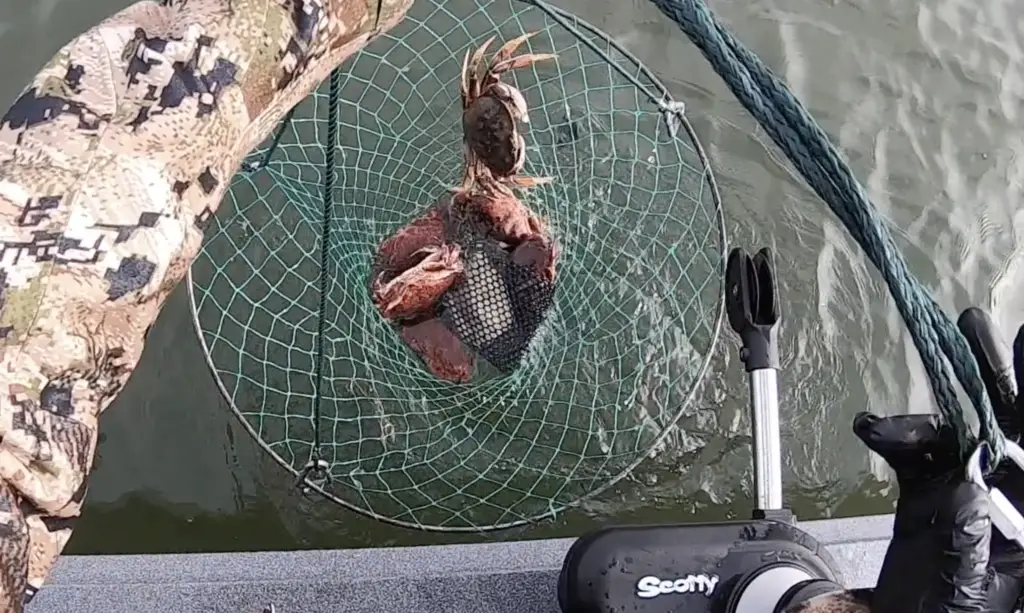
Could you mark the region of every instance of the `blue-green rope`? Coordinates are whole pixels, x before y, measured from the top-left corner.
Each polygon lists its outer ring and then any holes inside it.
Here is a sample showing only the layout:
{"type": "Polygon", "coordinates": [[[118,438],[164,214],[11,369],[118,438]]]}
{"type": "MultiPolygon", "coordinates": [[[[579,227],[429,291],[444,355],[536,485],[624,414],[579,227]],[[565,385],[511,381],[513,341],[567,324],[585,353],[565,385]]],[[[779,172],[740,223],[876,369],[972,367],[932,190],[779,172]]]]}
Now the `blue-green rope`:
{"type": "Polygon", "coordinates": [[[940,416],[958,431],[962,452],[970,453],[977,443],[965,421],[954,387],[944,368],[943,355],[948,359],[956,376],[976,407],[980,425],[979,438],[990,445],[993,456],[992,467],[1002,458],[1005,439],[995,420],[975,359],[959,330],[912,275],[874,205],[826,135],[797,98],[757,57],[725,29],[702,0],[651,0],[685,32],[740,101],[788,157],[810,186],[829,206],[881,273],[921,357],[935,395],[940,416]]]}

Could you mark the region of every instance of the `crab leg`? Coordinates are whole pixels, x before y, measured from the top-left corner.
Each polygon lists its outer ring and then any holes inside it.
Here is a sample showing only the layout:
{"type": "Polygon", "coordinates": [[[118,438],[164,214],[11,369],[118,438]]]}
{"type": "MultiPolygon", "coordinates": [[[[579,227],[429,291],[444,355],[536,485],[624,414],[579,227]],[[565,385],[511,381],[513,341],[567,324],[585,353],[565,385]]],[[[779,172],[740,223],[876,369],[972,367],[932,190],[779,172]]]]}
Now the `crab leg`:
{"type": "Polygon", "coordinates": [[[466,190],[476,183],[477,167],[477,161],[470,147],[464,145],[465,168],[459,187],[450,188],[450,192],[455,193],[466,190]]]}
{"type": "Polygon", "coordinates": [[[468,72],[468,68],[470,56],[470,52],[468,50],[464,57],[462,65],[460,84],[460,88],[463,107],[464,108],[468,105],[471,99],[470,85],[468,72]]]}
{"type": "Polygon", "coordinates": [[[467,57],[463,65],[463,75],[464,91],[468,97],[464,97],[464,105],[481,95],[481,80],[479,75],[481,63],[486,52],[496,37],[492,36],[473,52],[471,56],[467,53],[467,57]]]}
{"type": "Polygon", "coordinates": [[[552,53],[541,53],[539,54],[528,54],[514,57],[495,64],[492,69],[492,74],[497,75],[508,71],[526,67],[535,63],[557,58],[557,55],[552,53]]]}
{"type": "Polygon", "coordinates": [[[536,35],[540,31],[535,31],[520,36],[505,43],[495,54],[492,58],[489,71],[496,75],[512,70],[525,67],[537,62],[557,58],[556,54],[549,53],[539,54],[528,54],[521,56],[513,57],[514,53],[522,46],[524,42],[536,35]]]}
{"type": "Polygon", "coordinates": [[[496,52],[492,60],[492,67],[496,64],[511,58],[514,53],[528,40],[538,34],[541,31],[537,31],[529,32],[508,41],[496,52]]]}
{"type": "MultiPolygon", "coordinates": [[[[553,182],[553,177],[533,177],[516,174],[502,177],[495,177],[485,166],[475,163],[467,165],[461,185],[455,188],[450,188],[450,192],[456,194],[464,192],[477,183],[479,179],[484,179],[483,183],[500,186],[507,190],[506,186],[529,188],[547,184],[553,182]]],[[[467,155],[472,156],[467,146],[467,155]]]]}
{"type": "Polygon", "coordinates": [[[551,177],[534,177],[518,175],[513,175],[508,177],[504,177],[499,180],[503,183],[522,188],[530,188],[551,183],[554,179],[551,177]]]}
{"type": "MultiPolygon", "coordinates": [[[[529,188],[550,183],[554,180],[550,177],[533,177],[525,176],[518,173],[497,178],[497,182],[504,185],[523,188],[529,188]]],[[[516,162],[516,167],[523,168],[525,163],[526,147],[525,141],[521,135],[519,135],[519,158],[516,162]]],[[[526,115],[524,114],[521,118],[526,123],[526,115]]]]}

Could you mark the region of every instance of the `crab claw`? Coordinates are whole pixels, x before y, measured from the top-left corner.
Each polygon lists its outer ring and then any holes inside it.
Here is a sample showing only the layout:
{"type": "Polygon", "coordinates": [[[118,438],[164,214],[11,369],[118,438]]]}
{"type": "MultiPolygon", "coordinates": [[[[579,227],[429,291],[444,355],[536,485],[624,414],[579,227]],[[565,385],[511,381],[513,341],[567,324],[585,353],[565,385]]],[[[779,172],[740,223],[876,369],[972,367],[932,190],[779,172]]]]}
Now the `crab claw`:
{"type": "Polygon", "coordinates": [[[416,265],[387,282],[382,282],[379,274],[373,284],[373,299],[382,316],[386,319],[390,320],[415,318],[431,311],[442,296],[462,275],[464,267],[458,246],[445,244],[440,247],[429,247],[420,251],[427,256],[416,265]]]}

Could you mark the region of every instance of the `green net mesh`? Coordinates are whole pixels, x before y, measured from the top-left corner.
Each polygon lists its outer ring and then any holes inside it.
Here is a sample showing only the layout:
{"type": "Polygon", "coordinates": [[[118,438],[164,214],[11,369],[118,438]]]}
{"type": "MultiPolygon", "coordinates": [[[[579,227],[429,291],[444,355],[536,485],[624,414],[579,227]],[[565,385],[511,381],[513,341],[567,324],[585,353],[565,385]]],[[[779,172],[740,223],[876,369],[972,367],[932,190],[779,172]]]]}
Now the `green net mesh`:
{"type": "Polygon", "coordinates": [[[222,392],[256,438],[278,460],[332,500],[379,519],[423,529],[476,530],[511,526],[549,515],[607,487],[652,453],[690,400],[705,371],[720,328],[724,233],[717,193],[707,161],[682,113],[663,113],[668,92],[635,59],[594,28],[554,8],[507,1],[472,3],[417,0],[406,20],[351,59],[281,127],[279,143],[267,142],[236,177],[191,274],[190,287],[197,329],[222,392]],[[460,178],[462,168],[459,75],[464,53],[495,34],[500,42],[540,29],[522,52],[556,52],[559,59],[516,71],[511,77],[530,105],[526,175],[555,177],[552,184],[523,193],[525,203],[546,218],[561,249],[555,303],[518,370],[460,386],[435,379],[375,310],[366,287],[378,242],[424,210],[460,178]],[[325,186],[327,164],[334,164],[333,185],[325,186]],[[311,458],[323,474],[305,474],[311,458]]]}

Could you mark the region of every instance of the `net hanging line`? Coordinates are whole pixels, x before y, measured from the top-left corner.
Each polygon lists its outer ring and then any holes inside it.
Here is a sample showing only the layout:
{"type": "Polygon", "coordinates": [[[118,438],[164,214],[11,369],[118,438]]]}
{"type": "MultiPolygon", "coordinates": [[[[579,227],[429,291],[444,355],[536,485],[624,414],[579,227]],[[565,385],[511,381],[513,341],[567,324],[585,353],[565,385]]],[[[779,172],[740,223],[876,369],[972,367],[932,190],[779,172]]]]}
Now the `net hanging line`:
{"type": "Polygon", "coordinates": [[[722,323],[725,231],[718,191],[708,160],[679,104],[636,58],[587,22],[542,2],[417,0],[405,20],[344,63],[314,95],[293,109],[272,138],[253,153],[235,178],[190,275],[189,290],[196,330],[221,393],[259,444],[308,488],[354,511],[401,526],[440,531],[474,531],[505,528],[551,516],[611,486],[649,456],[687,409],[707,370],[722,323]],[[521,93],[529,118],[505,149],[492,147],[495,123],[517,104],[504,84],[521,93]],[[463,60],[493,37],[482,62],[501,75],[471,83],[464,123],[463,60]],[[537,55],[536,61],[492,57],[503,45],[529,33],[514,57],[537,55]],[[483,144],[464,153],[463,130],[483,144]],[[542,176],[551,181],[527,187],[520,184],[542,176]]]}

